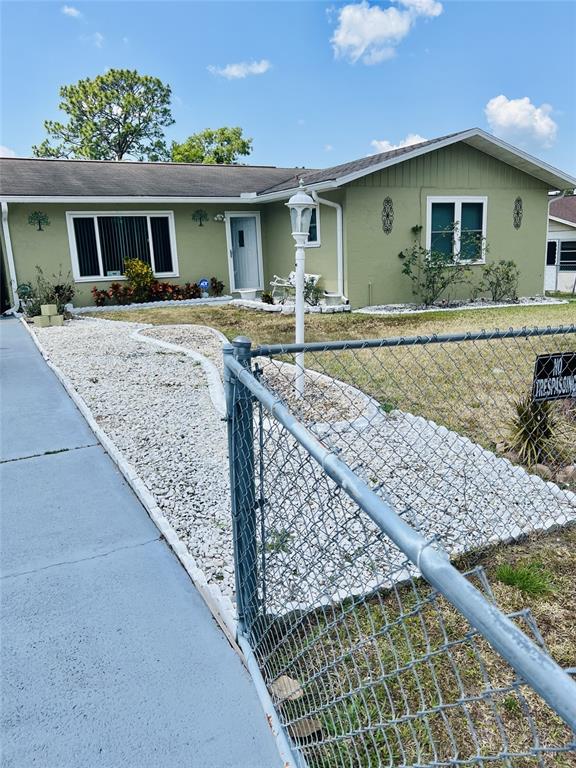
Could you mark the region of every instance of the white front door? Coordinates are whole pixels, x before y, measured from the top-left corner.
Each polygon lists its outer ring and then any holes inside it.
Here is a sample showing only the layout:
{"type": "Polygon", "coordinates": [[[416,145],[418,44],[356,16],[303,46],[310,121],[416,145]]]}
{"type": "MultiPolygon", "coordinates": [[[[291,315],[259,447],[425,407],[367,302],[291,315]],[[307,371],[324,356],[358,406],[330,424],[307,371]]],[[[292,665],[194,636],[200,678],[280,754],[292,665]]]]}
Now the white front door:
{"type": "Polygon", "coordinates": [[[547,244],[547,249],[545,270],[544,279],[544,291],[557,291],[557,270],[558,248],[558,242],[554,240],[549,240],[547,244]]]}
{"type": "Polygon", "coordinates": [[[230,282],[232,291],[239,291],[262,290],[262,271],[260,226],[259,215],[252,213],[227,213],[227,230],[230,265],[230,282]]]}

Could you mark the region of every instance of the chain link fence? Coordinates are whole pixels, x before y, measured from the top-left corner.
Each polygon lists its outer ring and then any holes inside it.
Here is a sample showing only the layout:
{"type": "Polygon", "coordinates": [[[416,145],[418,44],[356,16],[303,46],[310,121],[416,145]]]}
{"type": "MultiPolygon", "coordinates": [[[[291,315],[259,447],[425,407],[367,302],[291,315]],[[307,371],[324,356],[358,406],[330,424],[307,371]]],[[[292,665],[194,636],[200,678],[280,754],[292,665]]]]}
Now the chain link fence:
{"type": "Polygon", "coordinates": [[[556,626],[541,633],[529,604],[555,592],[539,557],[566,558],[576,543],[576,327],[414,338],[250,347],[248,340],[237,340],[225,353],[237,597],[240,629],[276,708],[298,766],[576,766],[576,686],[568,674],[576,667],[565,607],[554,607],[556,626]],[[509,565],[509,542],[521,542],[528,565],[509,565]],[[512,605],[500,609],[502,582],[517,585],[512,605]],[[543,634],[551,637],[564,670],[548,654],[543,634]],[[491,562],[502,561],[503,573],[488,573],[491,562]]]}

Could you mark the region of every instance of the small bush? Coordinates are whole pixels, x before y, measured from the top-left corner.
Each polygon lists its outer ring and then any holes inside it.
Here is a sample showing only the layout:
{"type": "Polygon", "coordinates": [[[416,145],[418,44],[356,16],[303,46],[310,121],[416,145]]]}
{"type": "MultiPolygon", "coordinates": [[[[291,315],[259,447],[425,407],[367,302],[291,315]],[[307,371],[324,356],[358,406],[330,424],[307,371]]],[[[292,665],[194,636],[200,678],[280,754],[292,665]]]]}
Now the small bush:
{"type": "Polygon", "coordinates": [[[501,260],[483,267],[482,279],[479,288],[480,291],[489,293],[493,301],[499,302],[505,299],[512,301],[517,301],[518,297],[518,290],[519,270],[514,261],[510,260],[501,260]]]}
{"type": "Polygon", "coordinates": [[[556,452],[555,439],[558,424],[551,407],[551,402],[534,402],[531,396],[527,396],[516,403],[515,408],[516,413],[509,425],[510,432],[509,449],[517,454],[521,462],[529,468],[540,463],[544,464],[552,461],[556,452]]]}
{"type": "Polygon", "coordinates": [[[153,271],[150,265],[139,259],[126,259],[124,263],[124,274],[128,282],[128,285],[131,290],[131,300],[137,302],[143,302],[149,300],[150,290],[151,286],[154,281],[153,271]]]}
{"type": "Polygon", "coordinates": [[[75,294],[75,290],[71,280],[71,276],[69,272],[63,277],[61,266],[57,275],[53,274],[50,279],[46,278],[41,267],[36,265],[36,286],[29,286],[30,290],[27,291],[27,298],[23,300],[24,310],[27,316],[32,317],[40,315],[41,311],[41,305],[46,304],[53,304],[57,305],[57,310],[59,314],[63,314],[65,305],[71,301],[75,294]]]}
{"type": "Polygon", "coordinates": [[[210,282],[209,294],[214,297],[219,297],[223,295],[224,289],[224,283],[215,277],[211,277],[210,282]]]}
{"type": "Polygon", "coordinates": [[[532,562],[533,563],[521,564],[516,566],[506,563],[499,566],[496,571],[496,578],[501,582],[509,586],[514,586],[524,593],[531,596],[540,596],[548,594],[552,592],[552,578],[550,573],[544,569],[540,563],[532,562]]]}
{"type": "Polygon", "coordinates": [[[272,305],[276,304],[273,297],[271,293],[267,292],[263,292],[261,296],[261,301],[266,304],[272,305]]]}
{"type": "Polygon", "coordinates": [[[320,289],[317,283],[314,278],[305,278],[304,285],[304,301],[310,305],[313,306],[317,306],[322,295],[322,289],[320,289]]]}

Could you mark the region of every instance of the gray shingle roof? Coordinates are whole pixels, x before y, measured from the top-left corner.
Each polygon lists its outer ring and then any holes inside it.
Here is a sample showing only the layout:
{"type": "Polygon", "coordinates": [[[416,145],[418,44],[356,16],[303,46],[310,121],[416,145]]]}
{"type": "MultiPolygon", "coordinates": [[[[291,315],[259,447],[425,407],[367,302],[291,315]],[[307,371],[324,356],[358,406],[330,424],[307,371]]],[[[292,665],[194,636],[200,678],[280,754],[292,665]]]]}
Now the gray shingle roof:
{"type": "Polygon", "coordinates": [[[576,223],[576,196],[572,195],[551,202],[550,207],[550,215],[570,222],[576,223]]]}
{"type": "Polygon", "coordinates": [[[349,162],[321,170],[298,170],[292,178],[282,181],[274,186],[260,191],[260,194],[274,192],[292,188],[297,186],[300,178],[307,184],[314,184],[341,178],[350,174],[367,169],[387,160],[399,157],[418,148],[428,147],[445,140],[459,135],[460,132],[447,135],[423,142],[368,156],[349,162]]]}
{"type": "Polygon", "coordinates": [[[69,160],[3,158],[0,161],[0,194],[8,196],[121,196],[180,197],[236,197],[243,193],[256,192],[293,177],[298,169],[263,166],[182,164],[178,163],[152,163],[69,160]]]}

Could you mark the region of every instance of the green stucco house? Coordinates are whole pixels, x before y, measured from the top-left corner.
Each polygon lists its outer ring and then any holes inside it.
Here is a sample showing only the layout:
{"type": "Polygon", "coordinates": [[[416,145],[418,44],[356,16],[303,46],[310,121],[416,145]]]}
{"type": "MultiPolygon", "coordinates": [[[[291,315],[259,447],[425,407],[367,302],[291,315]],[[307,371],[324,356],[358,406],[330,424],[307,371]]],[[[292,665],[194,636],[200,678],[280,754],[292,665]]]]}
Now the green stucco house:
{"type": "Polygon", "coordinates": [[[311,226],[306,259],[306,272],[321,274],[321,288],[354,306],[412,301],[411,282],[402,272],[398,254],[417,240],[424,246],[450,249],[459,258],[458,238],[443,238],[446,228],[458,223],[460,229],[483,237],[490,249],[467,255],[471,264],[480,265],[487,260],[514,259],[520,270],[520,295],[535,295],[544,291],[549,193],[576,187],[576,180],[481,130],[473,129],[320,170],[239,165],[208,165],[6,158],[1,160],[0,197],[2,208],[2,264],[12,303],[19,284],[34,280],[36,264],[47,274],[70,269],[76,286],[75,305],[92,304],[91,287],[105,288],[122,277],[124,257],[136,256],[149,262],[158,278],[186,284],[213,275],[224,282],[228,293],[247,296],[250,292],[267,290],[274,275],[287,275],[293,268],[294,248],[286,202],[302,179],[320,205],[311,226]]]}

